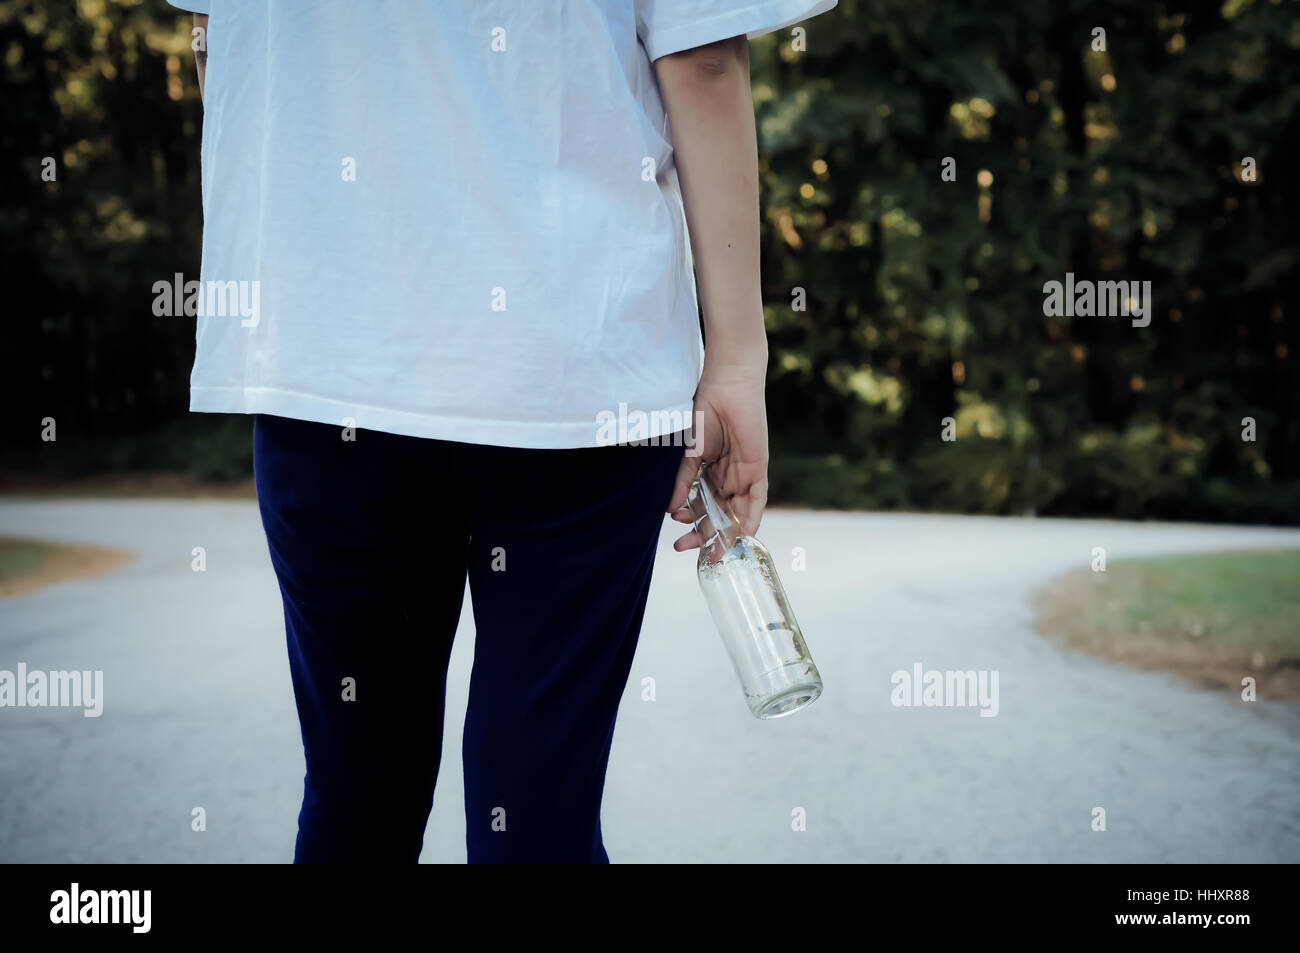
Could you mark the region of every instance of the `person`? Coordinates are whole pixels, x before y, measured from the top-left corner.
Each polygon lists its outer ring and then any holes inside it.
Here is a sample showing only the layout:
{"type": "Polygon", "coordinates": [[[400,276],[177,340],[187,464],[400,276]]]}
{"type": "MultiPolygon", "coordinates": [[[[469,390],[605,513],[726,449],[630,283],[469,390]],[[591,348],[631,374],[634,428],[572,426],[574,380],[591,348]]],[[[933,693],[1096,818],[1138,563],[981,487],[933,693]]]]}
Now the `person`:
{"type": "MultiPolygon", "coordinates": [[[[476,636],[463,740],[467,856],[470,862],[607,862],[599,811],[617,711],[635,653],[664,512],[689,523],[684,498],[702,461],[751,534],[766,505],[768,450],[764,395],[767,354],[760,289],[757,151],[747,41],[831,9],[836,0],[610,0],[268,3],[263,0],[168,0],[192,13],[204,114],[201,153],[204,230],[191,411],[254,414],[254,472],[260,510],[283,601],[289,659],[306,763],[295,862],[417,861],[441,761],[447,663],[468,578],[476,636]]],[[[679,552],[700,544],[689,531],[674,544],[679,552]]]]}

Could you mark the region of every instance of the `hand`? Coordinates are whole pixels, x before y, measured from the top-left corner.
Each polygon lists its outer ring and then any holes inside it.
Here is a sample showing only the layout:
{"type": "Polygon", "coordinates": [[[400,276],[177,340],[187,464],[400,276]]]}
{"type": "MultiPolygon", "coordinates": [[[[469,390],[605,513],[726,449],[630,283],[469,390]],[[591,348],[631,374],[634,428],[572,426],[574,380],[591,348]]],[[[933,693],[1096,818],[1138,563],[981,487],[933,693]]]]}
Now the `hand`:
{"type": "MultiPolygon", "coordinates": [[[[667,511],[678,522],[691,523],[690,511],[683,508],[700,464],[709,463],[713,484],[724,504],[729,504],[740,521],[742,534],[756,534],[767,501],[768,489],[768,438],[765,405],[765,367],[741,367],[711,368],[707,365],[697,389],[694,402],[693,445],[684,457],[667,511]]],[[[679,552],[700,547],[699,533],[693,530],[675,541],[674,549],[679,552]]]]}

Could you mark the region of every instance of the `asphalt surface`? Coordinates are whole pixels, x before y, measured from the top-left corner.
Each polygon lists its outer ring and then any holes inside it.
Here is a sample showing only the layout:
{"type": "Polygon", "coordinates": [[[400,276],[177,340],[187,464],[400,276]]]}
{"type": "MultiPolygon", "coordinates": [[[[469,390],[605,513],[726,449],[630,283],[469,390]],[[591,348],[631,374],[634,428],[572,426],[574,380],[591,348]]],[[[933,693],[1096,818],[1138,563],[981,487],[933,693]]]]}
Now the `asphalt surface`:
{"type": "MultiPolygon", "coordinates": [[[[1093,546],[1105,546],[1109,563],[1140,555],[1300,545],[1300,530],[1120,522],[828,513],[769,511],[760,535],[772,551],[827,688],[821,700],[789,718],[761,723],[749,714],[695,582],[693,556],[671,552],[678,525],[666,523],[642,640],[619,717],[603,812],[606,845],[614,862],[707,861],[1105,862],[1298,862],[1300,853],[1300,706],[1197,688],[1171,675],[1131,670],[1065,650],[1035,632],[1031,595],[1060,573],[1091,564],[1093,546]],[[891,703],[893,672],[926,669],[998,672],[998,715],[982,718],[975,707],[900,707],[891,703]],[[806,570],[790,568],[795,546],[806,554],[806,570]],[[1105,809],[1106,831],[1092,830],[1097,807],[1105,809]],[[645,678],[654,678],[655,700],[642,700],[645,678]]],[[[101,718],[66,709],[0,707],[0,862],[279,862],[291,859],[303,765],[284,644],[281,606],[254,503],[218,501],[36,501],[0,498],[0,534],[125,547],[138,555],[128,566],[101,578],[65,583],[0,602],[0,668],[103,670],[105,702],[101,718]],[[206,550],[206,572],[191,570],[195,546],[206,550]],[[206,813],[206,831],[190,830],[195,807],[206,813]]],[[[464,861],[459,743],[474,636],[468,598],[451,663],[443,770],[422,856],[427,863],[464,861]]]]}

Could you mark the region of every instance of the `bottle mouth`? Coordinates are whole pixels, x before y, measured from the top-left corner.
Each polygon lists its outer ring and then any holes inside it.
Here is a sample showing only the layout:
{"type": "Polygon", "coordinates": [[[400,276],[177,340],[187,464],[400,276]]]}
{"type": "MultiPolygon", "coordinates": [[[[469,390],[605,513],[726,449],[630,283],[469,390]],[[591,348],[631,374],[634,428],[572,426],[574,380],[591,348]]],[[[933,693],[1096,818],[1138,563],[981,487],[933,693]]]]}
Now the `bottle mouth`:
{"type": "Polygon", "coordinates": [[[706,464],[700,470],[688,493],[687,502],[695,528],[700,535],[702,547],[710,545],[718,534],[734,526],[734,522],[720,502],[711,481],[711,475],[706,464]]]}

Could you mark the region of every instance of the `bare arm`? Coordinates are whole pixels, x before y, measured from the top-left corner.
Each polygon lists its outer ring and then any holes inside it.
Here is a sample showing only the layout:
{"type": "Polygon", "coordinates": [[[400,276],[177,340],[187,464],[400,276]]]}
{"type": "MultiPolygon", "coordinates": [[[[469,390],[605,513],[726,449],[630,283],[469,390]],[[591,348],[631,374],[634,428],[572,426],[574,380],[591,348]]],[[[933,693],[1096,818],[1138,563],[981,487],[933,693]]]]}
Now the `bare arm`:
{"type": "Polygon", "coordinates": [[[199,35],[202,41],[195,51],[196,65],[201,97],[203,97],[207,55],[207,31],[209,15],[205,14],[193,13],[193,19],[194,27],[202,31],[199,35]]]}
{"type": "Polygon", "coordinates": [[[751,363],[766,355],[759,276],[759,198],[757,148],[747,40],[742,36],[659,58],[654,66],[667,111],[698,276],[708,348],[712,359],[729,363],[751,363]]]}
{"type": "MultiPolygon", "coordinates": [[[[767,353],[760,284],[758,163],[754,112],[750,87],[748,41],[741,36],[656,59],[654,68],[667,113],[698,278],[705,331],[705,362],[694,405],[701,430],[695,435],[725,499],[729,498],[747,533],[756,531],[767,499],[768,446],[764,394],[767,353]]],[[[686,457],[668,511],[685,523],[690,517],[675,511],[684,503],[699,457],[686,457]]],[[[690,532],[677,542],[677,549],[694,548],[700,541],[690,532]]]]}

